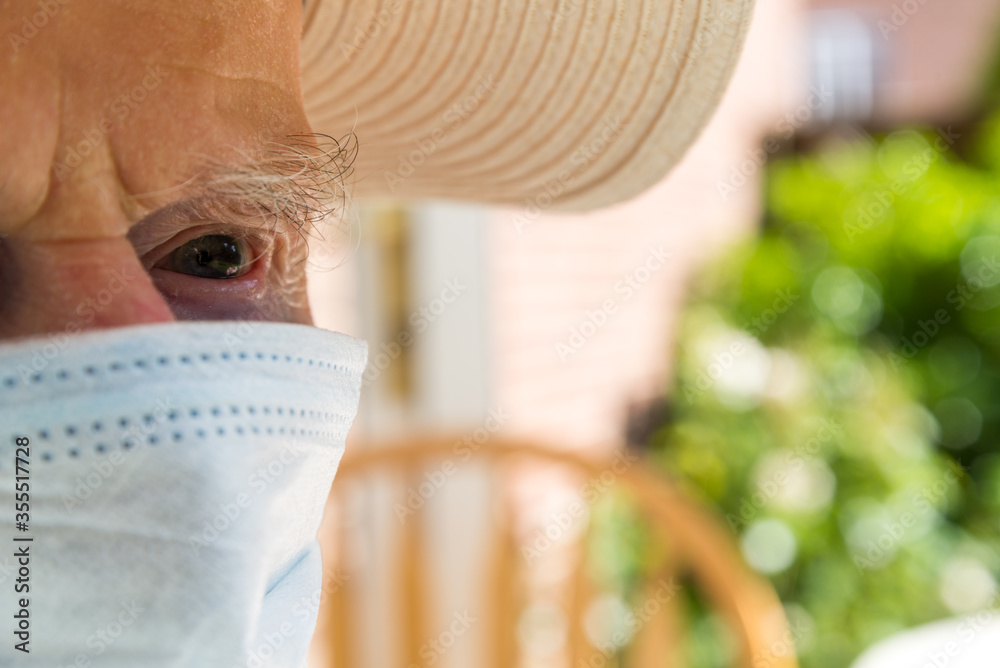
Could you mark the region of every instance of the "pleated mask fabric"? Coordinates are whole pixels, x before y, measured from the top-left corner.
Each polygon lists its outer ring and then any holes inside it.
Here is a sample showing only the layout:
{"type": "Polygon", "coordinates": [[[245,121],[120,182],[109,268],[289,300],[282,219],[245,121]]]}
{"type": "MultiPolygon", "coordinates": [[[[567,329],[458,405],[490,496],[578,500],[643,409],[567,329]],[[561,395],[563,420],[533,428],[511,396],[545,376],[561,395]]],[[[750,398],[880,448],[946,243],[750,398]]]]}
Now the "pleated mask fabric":
{"type": "Polygon", "coordinates": [[[0,645],[0,664],[7,666],[218,667],[304,666],[319,604],[322,568],[315,535],[358,403],[367,349],[360,340],[302,325],[248,322],[158,324],[29,339],[0,345],[0,508],[5,545],[0,570],[6,594],[0,597],[0,614],[15,630],[27,623],[30,654],[15,649],[17,633],[0,645]],[[15,504],[26,500],[25,515],[15,517],[15,504]]]}

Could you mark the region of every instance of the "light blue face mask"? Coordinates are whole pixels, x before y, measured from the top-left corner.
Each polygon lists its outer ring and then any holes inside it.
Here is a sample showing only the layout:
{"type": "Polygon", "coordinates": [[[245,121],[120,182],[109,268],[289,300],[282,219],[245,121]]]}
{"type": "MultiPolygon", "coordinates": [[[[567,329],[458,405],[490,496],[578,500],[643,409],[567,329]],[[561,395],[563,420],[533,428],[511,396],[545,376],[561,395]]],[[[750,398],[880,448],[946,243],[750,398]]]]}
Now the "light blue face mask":
{"type": "Polygon", "coordinates": [[[45,337],[0,345],[0,541],[0,612],[6,629],[0,649],[0,666],[199,667],[304,666],[319,604],[321,561],[315,536],[346,437],[356,414],[367,349],[363,342],[303,325],[223,322],[151,325],[84,333],[69,338],[45,337]]]}

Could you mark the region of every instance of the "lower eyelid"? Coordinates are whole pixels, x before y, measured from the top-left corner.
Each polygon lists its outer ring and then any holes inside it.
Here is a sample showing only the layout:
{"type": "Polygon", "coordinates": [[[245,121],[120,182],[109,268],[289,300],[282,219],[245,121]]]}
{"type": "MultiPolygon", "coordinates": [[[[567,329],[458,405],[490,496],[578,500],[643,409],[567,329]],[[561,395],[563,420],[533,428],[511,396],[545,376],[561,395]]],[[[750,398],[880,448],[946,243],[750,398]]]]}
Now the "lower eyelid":
{"type": "Polygon", "coordinates": [[[164,296],[177,301],[185,301],[202,302],[207,299],[218,298],[229,302],[249,299],[266,288],[271,271],[269,258],[262,258],[252,264],[246,272],[235,277],[224,279],[205,278],[154,267],[149,273],[154,284],[164,296]]]}

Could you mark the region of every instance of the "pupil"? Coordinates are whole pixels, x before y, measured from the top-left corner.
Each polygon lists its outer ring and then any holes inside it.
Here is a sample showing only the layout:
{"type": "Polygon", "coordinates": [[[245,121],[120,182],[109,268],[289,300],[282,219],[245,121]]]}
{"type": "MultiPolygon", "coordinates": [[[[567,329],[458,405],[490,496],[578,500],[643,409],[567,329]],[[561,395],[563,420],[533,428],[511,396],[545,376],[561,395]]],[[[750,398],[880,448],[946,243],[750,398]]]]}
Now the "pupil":
{"type": "Polygon", "coordinates": [[[168,268],[179,273],[206,278],[222,279],[235,277],[241,274],[245,263],[243,244],[236,238],[226,235],[208,235],[190,241],[176,250],[168,264],[168,268]]]}

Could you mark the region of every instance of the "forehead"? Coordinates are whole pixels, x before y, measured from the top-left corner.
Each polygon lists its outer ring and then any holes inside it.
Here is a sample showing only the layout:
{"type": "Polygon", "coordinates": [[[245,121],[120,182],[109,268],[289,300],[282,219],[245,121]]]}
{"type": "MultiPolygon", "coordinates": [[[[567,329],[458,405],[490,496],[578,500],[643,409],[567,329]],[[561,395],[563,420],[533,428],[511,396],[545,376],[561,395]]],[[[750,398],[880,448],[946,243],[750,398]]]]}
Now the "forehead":
{"type": "Polygon", "coordinates": [[[295,0],[152,0],[124,3],[85,3],[66,0],[15,0],[4,5],[0,34],[9,35],[0,58],[0,184],[0,234],[79,235],[82,227],[115,235],[142,211],[128,211],[129,196],[170,190],[187,180],[206,157],[218,162],[243,161],[269,142],[309,130],[301,105],[298,67],[301,9],[295,0]]]}

